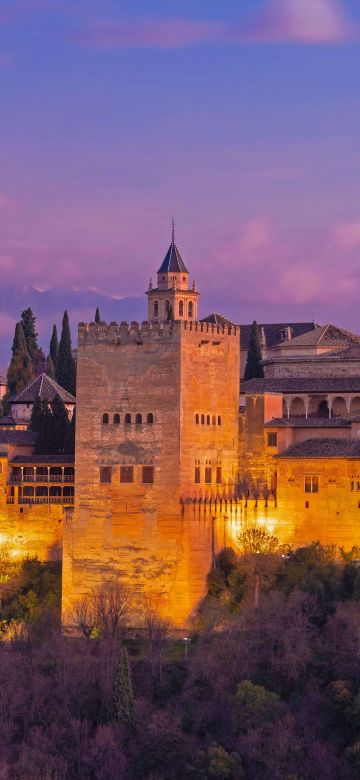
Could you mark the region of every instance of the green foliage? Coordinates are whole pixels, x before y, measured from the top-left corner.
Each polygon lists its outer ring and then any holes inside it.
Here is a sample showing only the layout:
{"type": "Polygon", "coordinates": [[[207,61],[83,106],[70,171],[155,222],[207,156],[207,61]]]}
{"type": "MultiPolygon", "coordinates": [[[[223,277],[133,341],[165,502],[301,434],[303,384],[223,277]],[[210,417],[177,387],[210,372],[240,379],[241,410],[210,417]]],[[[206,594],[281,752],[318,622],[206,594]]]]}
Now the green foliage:
{"type": "Polygon", "coordinates": [[[214,745],[205,751],[199,751],[195,761],[194,766],[190,768],[189,777],[195,777],[199,780],[241,780],[245,775],[241,759],[238,753],[234,752],[227,752],[222,746],[214,745]]]}
{"type": "Polygon", "coordinates": [[[27,558],[20,563],[12,564],[12,571],[6,588],[2,589],[0,603],[0,619],[8,624],[12,621],[25,621],[33,624],[37,623],[43,614],[50,610],[55,610],[59,616],[61,597],[61,562],[42,563],[35,558],[27,558]]]}
{"type": "Polygon", "coordinates": [[[244,380],[248,380],[254,378],[264,378],[264,372],[261,363],[262,357],[257,323],[254,321],[251,329],[248,353],[244,376],[244,380]]]}
{"type": "Polygon", "coordinates": [[[16,324],[12,350],[12,356],[7,375],[7,391],[9,395],[17,395],[33,378],[33,370],[31,361],[26,344],[24,332],[21,322],[16,324]]]}
{"type": "Polygon", "coordinates": [[[101,318],[100,314],[99,307],[96,308],[95,317],[95,323],[100,324],[101,322],[101,318]]]}
{"type": "Polygon", "coordinates": [[[239,536],[239,545],[241,550],[245,555],[250,554],[250,555],[257,554],[263,555],[276,554],[279,550],[280,546],[279,541],[276,537],[266,532],[264,529],[254,526],[241,533],[239,536]]]}
{"type": "Polygon", "coordinates": [[[70,424],[67,429],[64,441],[64,452],[66,456],[71,457],[75,457],[75,442],[76,420],[76,409],[74,409],[70,424]]]}
{"type": "Polygon", "coordinates": [[[134,702],[131,673],[128,655],[126,648],[122,647],[120,651],[119,659],[117,665],[114,678],[112,695],[113,703],[113,710],[115,719],[123,723],[128,726],[131,724],[133,718],[134,702]]]}
{"type": "Polygon", "coordinates": [[[235,696],[233,697],[234,713],[237,728],[241,731],[246,731],[250,728],[254,728],[268,721],[274,720],[279,717],[281,710],[281,703],[278,696],[274,693],[259,685],[255,685],[249,680],[243,680],[238,686],[235,696]]]}
{"type": "Polygon", "coordinates": [[[50,354],[49,354],[46,360],[46,373],[51,379],[55,380],[56,378],[56,373],[54,364],[50,354]]]}
{"type": "Polygon", "coordinates": [[[55,374],[54,378],[56,378],[56,373],[58,365],[59,355],[59,344],[58,339],[57,328],[56,324],[54,324],[51,338],[50,343],[50,347],[49,356],[53,364],[55,370],[55,374]]]}
{"type": "Polygon", "coordinates": [[[36,435],[35,450],[35,454],[44,455],[63,453],[69,438],[71,425],[63,401],[59,396],[55,396],[54,400],[51,405],[44,399],[36,398],[33,408],[30,428],[36,435]]]}
{"type": "Polygon", "coordinates": [[[37,341],[38,335],[35,328],[36,319],[31,308],[30,307],[22,311],[21,316],[21,321],[24,333],[27,348],[31,361],[35,361],[38,357],[39,353],[39,347],[37,341]]]}
{"type": "Polygon", "coordinates": [[[72,354],[71,338],[68,314],[66,310],[63,317],[61,337],[59,347],[59,352],[58,363],[56,371],[56,379],[59,385],[75,396],[76,388],[76,368],[75,361],[72,354]]]}

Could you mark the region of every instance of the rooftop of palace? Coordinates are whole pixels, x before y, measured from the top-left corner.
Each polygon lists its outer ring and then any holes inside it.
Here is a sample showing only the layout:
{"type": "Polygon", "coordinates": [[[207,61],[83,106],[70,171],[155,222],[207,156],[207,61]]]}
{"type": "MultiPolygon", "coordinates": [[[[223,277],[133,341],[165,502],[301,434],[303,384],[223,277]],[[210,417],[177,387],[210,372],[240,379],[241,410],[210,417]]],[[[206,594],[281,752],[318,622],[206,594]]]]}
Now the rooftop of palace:
{"type": "Polygon", "coordinates": [[[360,376],[345,376],[343,377],[316,377],[312,378],[292,377],[270,378],[257,378],[241,382],[241,393],[257,394],[274,393],[288,394],[297,393],[304,393],[308,394],[321,393],[360,393],[360,376]]]}
{"type": "Polygon", "coordinates": [[[312,459],[323,458],[360,459],[360,440],[332,438],[318,438],[316,439],[311,439],[293,444],[280,454],[276,455],[275,458],[280,459],[294,458],[295,459],[312,459]]]}
{"type": "Polygon", "coordinates": [[[320,418],[318,417],[309,417],[307,418],[298,416],[300,417],[278,418],[274,418],[266,422],[264,426],[266,428],[282,427],[289,428],[351,428],[351,423],[355,420],[351,417],[320,418]]]}

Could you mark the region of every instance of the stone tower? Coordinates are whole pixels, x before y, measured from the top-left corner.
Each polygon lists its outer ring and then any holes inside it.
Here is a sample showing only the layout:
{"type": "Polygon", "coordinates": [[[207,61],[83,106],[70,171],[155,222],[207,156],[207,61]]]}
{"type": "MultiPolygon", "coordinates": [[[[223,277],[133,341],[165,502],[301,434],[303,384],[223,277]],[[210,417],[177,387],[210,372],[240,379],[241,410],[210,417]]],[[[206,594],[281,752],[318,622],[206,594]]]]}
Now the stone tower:
{"type": "Polygon", "coordinates": [[[162,322],[169,319],[180,320],[196,321],[198,314],[198,295],[195,280],[189,290],[189,273],[184,263],[175,241],[174,221],[172,227],[172,240],[165,257],[157,273],[157,287],[153,288],[151,279],[147,290],[148,304],[148,322],[162,322]]]}

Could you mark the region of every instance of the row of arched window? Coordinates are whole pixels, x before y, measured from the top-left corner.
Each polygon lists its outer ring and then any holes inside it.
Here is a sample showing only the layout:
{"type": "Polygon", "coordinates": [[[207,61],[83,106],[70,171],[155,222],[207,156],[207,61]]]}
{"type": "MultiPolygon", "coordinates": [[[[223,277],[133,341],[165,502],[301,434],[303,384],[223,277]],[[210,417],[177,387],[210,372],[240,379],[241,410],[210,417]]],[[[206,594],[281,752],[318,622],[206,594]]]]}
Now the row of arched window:
{"type": "MultiPolygon", "coordinates": [[[[131,413],[126,413],[124,417],[124,425],[131,425],[133,421],[131,413]]],[[[139,413],[135,417],[135,425],[141,425],[145,420],[145,415],[143,421],[143,415],[139,413]]],[[[115,413],[112,420],[112,424],[116,425],[120,425],[121,421],[120,414],[115,413]]],[[[110,417],[108,413],[104,413],[102,417],[102,424],[106,425],[110,424],[110,417]]],[[[148,413],[146,416],[146,424],[153,424],[154,420],[154,416],[153,413],[148,413]]]]}
{"type": "MultiPolygon", "coordinates": [[[[178,314],[181,319],[184,315],[184,302],[180,299],[178,306],[178,314]]],[[[193,303],[190,301],[188,304],[188,314],[187,312],[188,319],[193,319],[193,303]]],[[[155,300],[154,305],[154,316],[156,319],[159,315],[159,302],[155,300]]],[[[168,315],[170,310],[170,301],[166,300],[165,303],[165,314],[168,315]]],[[[176,311],[175,314],[175,320],[176,318],[176,311]]]]}
{"type": "Polygon", "coordinates": [[[211,416],[212,415],[198,414],[198,412],[195,416],[195,421],[197,425],[201,424],[202,425],[217,425],[221,426],[222,422],[221,417],[220,415],[216,416],[215,414],[211,416]]]}

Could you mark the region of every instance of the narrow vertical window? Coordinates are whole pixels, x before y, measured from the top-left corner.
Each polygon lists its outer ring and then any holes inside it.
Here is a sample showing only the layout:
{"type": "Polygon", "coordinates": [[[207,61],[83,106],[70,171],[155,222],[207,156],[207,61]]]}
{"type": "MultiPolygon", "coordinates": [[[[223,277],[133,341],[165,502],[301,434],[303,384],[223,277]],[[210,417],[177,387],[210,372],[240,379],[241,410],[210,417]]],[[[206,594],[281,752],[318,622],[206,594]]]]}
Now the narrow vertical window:
{"type": "Polygon", "coordinates": [[[154,417],[152,413],[148,413],[147,416],[147,424],[153,424],[154,421],[154,417]]]}
{"type": "Polygon", "coordinates": [[[134,470],[133,466],[121,466],[120,469],[120,482],[123,483],[133,483],[134,481],[134,470]]]}
{"type": "Polygon", "coordinates": [[[201,478],[200,468],[201,467],[197,466],[195,468],[195,484],[200,484],[201,478]]]}
{"type": "Polygon", "coordinates": [[[143,466],[142,469],[142,480],[143,484],[152,484],[154,481],[154,467],[152,466],[143,466]]]}
{"type": "Polygon", "coordinates": [[[138,413],[137,415],[136,413],[136,417],[135,421],[136,425],[141,425],[142,423],[142,415],[138,413]]]}
{"type": "Polygon", "coordinates": [[[210,425],[210,415],[207,415],[206,421],[207,425],[210,425]]]}
{"type": "Polygon", "coordinates": [[[221,426],[222,422],[220,414],[218,417],[218,425],[221,426]]]}
{"type": "Polygon", "coordinates": [[[212,468],[210,467],[205,467],[205,483],[207,484],[211,484],[212,482],[212,468]]]}
{"type": "Polygon", "coordinates": [[[199,424],[199,414],[196,414],[195,420],[197,425],[199,424]]]}
{"type": "Polygon", "coordinates": [[[102,422],[104,425],[109,423],[109,415],[106,413],[104,413],[102,418],[102,422]]]}
{"type": "Polygon", "coordinates": [[[127,413],[125,416],[124,420],[124,424],[126,425],[130,425],[131,423],[131,414],[127,413]]]}
{"type": "Polygon", "coordinates": [[[111,482],[112,474],[112,470],[111,466],[102,466],[104,467],[100,467],[100,483],[105,484],[110,484],[111,482]]]}
{"type": "Polygon", "coordinates": [[[205,423],[205,417],[203,413],[201,416],[201,424],[204,425],[205,423]]]}
{"type": "Polygon", "coordinates": [[[159,305],[157,301],[155,301],[154,304],[154,318],[157,318],[159,313],[159,305]]]}
{"type": "Polygon", "coordinates": [[[184,313],[184,306],[183,301],[180,301],[179,304],[179,317],[183,317],[184,313]]]}
{"type": "Polygon", "coordinates": [[[115,425],[119,425],[120,423],[120,415],[117,413],[115,413],[113,419],[113,424],[115,425]]]}
{"type": "Polygon", "coordinates": [[[190,301],[188,305],[188,318],[191,319],[193,318],[193,303],[190,301]]]}
{"type": "Polygon", "coordinates": [[[222,468],[219,466],[217,466],[216,471],[216,483],[219,485],[223,484],[222,483],[222,468]]]}

